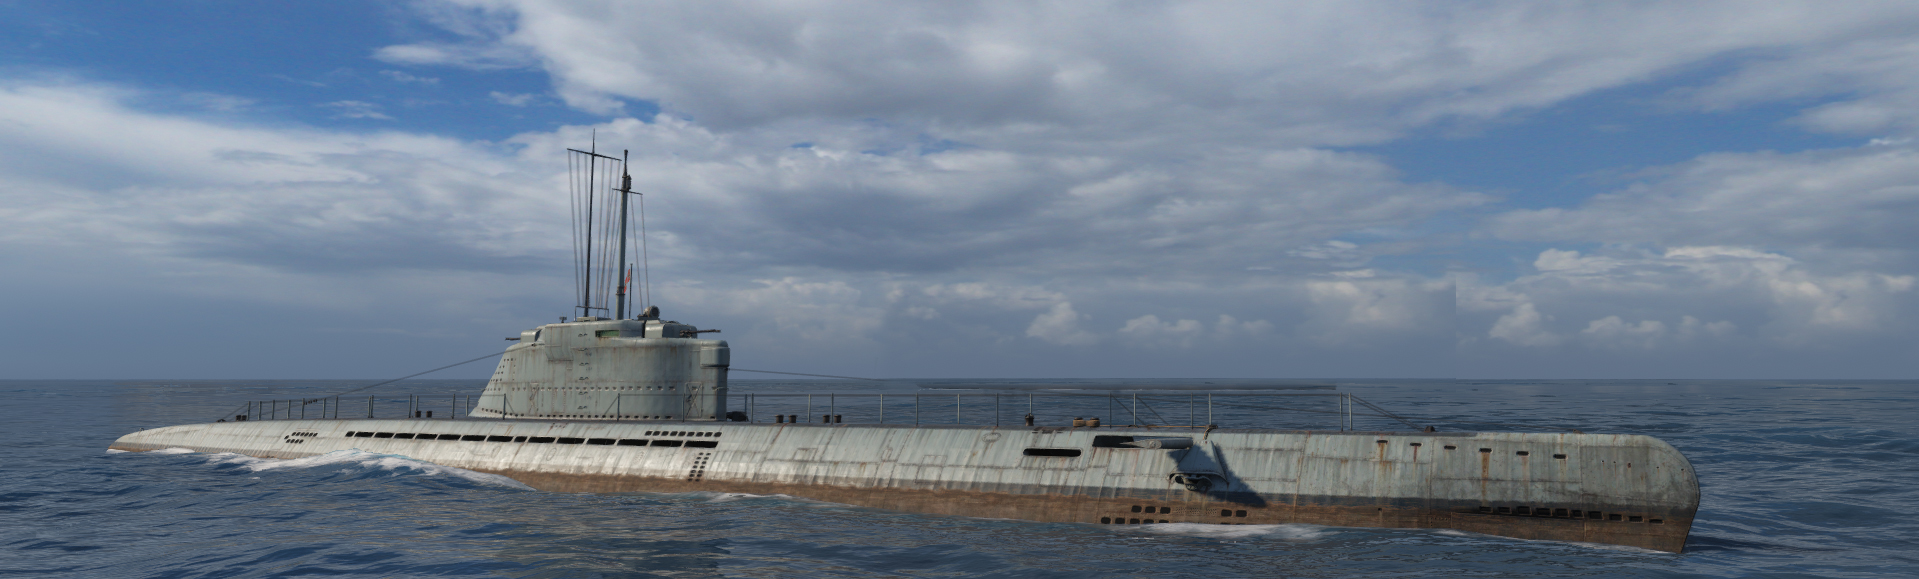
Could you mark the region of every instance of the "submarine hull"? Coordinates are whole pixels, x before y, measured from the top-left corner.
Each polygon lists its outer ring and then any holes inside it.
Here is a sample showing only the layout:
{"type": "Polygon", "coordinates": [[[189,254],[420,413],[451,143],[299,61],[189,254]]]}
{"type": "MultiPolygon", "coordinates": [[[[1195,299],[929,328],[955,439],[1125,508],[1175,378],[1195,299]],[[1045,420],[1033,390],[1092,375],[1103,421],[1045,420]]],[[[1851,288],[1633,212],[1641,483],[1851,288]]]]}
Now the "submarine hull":
{"type": "Polygon", "coordinates": [[[726,492],[787,495],[875,508],[946,515],[1097,524],[1312,524],[1355,527],[1442,528],[1525,539],[1604,543],[1682,552],[1697,508],[1699,491],[1691,466],[1679,452],[1656,438],[1632,434],[1335,432],[1249,429],[1079,428],[501,420],[328,419],[257,421],[173,426],[131,433],[110,447],[128,452],[180,448],[287,460],[349,449],[411,457],[432,463],[507,476],[540,490],[567,492],[726,492]]]}

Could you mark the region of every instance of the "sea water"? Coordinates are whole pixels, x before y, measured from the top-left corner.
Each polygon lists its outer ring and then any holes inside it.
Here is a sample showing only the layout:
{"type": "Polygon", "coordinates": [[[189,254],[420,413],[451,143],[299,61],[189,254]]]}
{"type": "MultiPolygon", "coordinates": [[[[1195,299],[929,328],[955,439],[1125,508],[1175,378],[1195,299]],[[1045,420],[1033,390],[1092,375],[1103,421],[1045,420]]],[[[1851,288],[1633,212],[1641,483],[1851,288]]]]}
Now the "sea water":
{"type": "MultiPolygon", "coordinates": [[[[1674,554],[1607,545],[1521,540],[1445,530],[1179,524],[1124,527],[948,517],[884,511],[789,497],[709,493],[574,494],[538,492],[508,478],[426,463],[403,456],[345,451],[291,461],[186,451],[122,453],[105,450],[121,434],[144,428],[212,420],[249,401],[316,396],[353,388],[363,382],[0,381],[0,574],[40,577],[363,577],[452,576],[555,577],[899,577],[1917,577],[1919,569],[1919,383],[1869,381],[1340,381],[1338,389],[1446,431],[1571,428],[1591,433],[1647,434],[1670,442],[1693,461],[1703,498],[1686,554],[1674,554]]],[[[478,394],[481,381],[415,381],[379,389],[414,394],[419,408],[452,407],[452,396],[478,394]]],[[[873,391],[860,383],[735,381],[734,392],[873,391]]],[[[1216,417],[1223,427],[1259,418],[1243,413],[1216,417]]],[[[1175,415],[1186,408],[1162,400],[1160,410],[1175,415]]],[[[1372,416],[1361,428],[1391,426],[1372,416]]],[[[888,422],[903,419],[893,405],[888,422]]]]}

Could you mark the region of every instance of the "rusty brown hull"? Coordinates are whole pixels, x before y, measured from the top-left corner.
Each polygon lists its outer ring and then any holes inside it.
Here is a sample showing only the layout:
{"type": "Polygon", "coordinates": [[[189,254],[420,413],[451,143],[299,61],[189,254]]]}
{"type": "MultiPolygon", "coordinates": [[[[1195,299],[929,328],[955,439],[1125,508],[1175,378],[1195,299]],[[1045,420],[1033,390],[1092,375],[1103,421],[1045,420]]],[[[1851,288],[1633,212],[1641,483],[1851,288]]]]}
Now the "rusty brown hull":
{"type": "Polygon", "coordinates": [[[952,516],[1108,525],[1129,525],[1171,523],[1227,524],[1306,524],[1347,527],[1451,529],[1521,539],[1617,544],[1667,552],[1682,552],[1692,523],[1692,513],[1634,511],[1616,521],[1607,519],[1605,510],[1599,520],[1570,518],[1571,509],[1557,515],[1479,514],[1476,505],[1458,505],[1449,509],[1399,504],[1335,505],[1332,497],[1301,497],[1282,503],[1252,504],[1191,493],[1158,497],[1102,497],[1063,493],[1019,494],[949,490],[904,490],[709,480],[481,470],[508,477],[542,491],[604,493],[653,492],[715,492],[790,496],[878,509],[952,516]]]}

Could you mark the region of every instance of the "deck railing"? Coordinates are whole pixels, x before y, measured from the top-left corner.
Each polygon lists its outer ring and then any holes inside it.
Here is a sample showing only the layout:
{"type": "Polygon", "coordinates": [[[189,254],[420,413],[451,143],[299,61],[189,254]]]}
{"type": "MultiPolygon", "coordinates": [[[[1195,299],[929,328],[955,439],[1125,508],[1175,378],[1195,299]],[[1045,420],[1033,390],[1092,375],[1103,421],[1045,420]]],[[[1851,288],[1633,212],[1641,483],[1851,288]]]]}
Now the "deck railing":
{"type": "MultiPolygon", "coordinates": [[[[1091,392],[920,392],[890,393],[744,393],[728,395],[729,414],[720,420],[754,423],[1039,426],[1114,426],[1156,428],[1202,428],[1214,426],[1358,429],[1360,418],[1392,419],[1382,426],[1421,428],[1416,424],[1346,392],[1163,392],[1129,391],[1091,392]]],[[[447,394],[439,395],[367,396],[362,405],[360,397],[328,397],[248,402],[235,420],[333,419],[348,418],[403,418],[477,420],[469,415],[482,399],[479,395],[447,394]]],[[[685,394],[624,393],[610,398],[595,415],[624,416],[648,405],[641,404],[648,397],[685,398],[685,394]]]]}

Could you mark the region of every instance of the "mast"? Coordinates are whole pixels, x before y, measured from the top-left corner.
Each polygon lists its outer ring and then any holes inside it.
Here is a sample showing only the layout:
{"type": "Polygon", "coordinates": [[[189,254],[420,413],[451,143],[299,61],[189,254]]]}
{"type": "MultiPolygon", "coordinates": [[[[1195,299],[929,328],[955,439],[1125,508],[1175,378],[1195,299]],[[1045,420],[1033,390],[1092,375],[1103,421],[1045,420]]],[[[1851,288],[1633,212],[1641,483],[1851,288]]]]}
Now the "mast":
{"type": "MultiPolygon", "coordinates": [[[[600,182],[600,171],[607,171],[606,181],[613,181],[615,168],[625,177],[624,159],[598,154],[596,141],[591,150],[566,149],[570,155],[570,171],[575,171],[572,178],[575,209],[574,218],[576,273],[581,295],[577,315],[581,317],[593,316],[592,311],[606,311],[609,318],[620,314],[606,302],[614,286],[613,280],[621,276],[623,264],[609,263],[609,255],[595,255],[596,241],[601,241],[600,254],[608,254],[614,233],[613,212],[617,209],[621,211],[617,234],[621,236],[619,250],[624,260],[626,219],[623,211],[627,201],[623,193],[616,208],[613,198],[598,196],[595,190],[600,182]],[[594,269],[604,269],[601,282],[595,286],[593,273],[594,269]],[[599,211],[599,203],[607,203],[606,212],[599,211]],[[596,235],[610,237],[605,240],[596,240],[596,235]],[[599,219],[606,219],[606,224],[595,223],[599,219]]],[[[626,286],[631,285],[622,279],[618,284],[623,301],[626,286]]],[[[630,175],[628,181],[612,193],[630,190],[630,175]]]]}
{"type": "Polygon", "coordinates": [[[632,195],[630,174],[627,170],[628,151],[624,150],[621,160],[622,181],[620,190],[618,259],[616,263],[621,269],[616,305],[613,317],[617,319],[626,319],[627,290],[630,283],[630,273],[626,267],[626,255],[628,232],[628,196],[632,195]]]}

